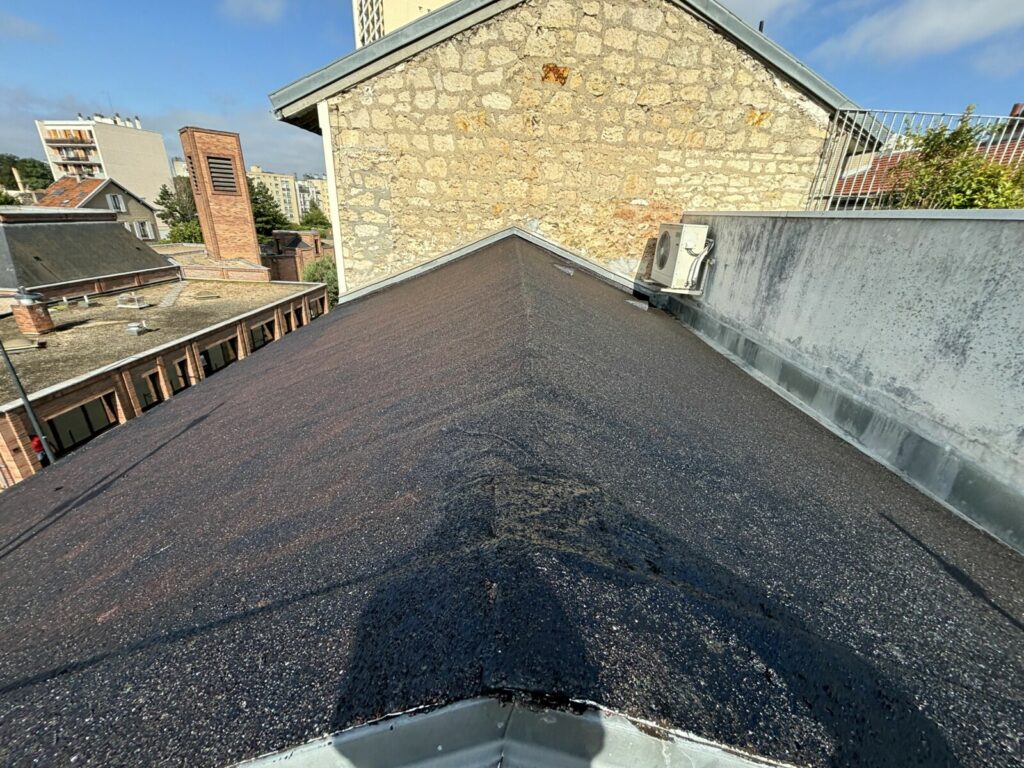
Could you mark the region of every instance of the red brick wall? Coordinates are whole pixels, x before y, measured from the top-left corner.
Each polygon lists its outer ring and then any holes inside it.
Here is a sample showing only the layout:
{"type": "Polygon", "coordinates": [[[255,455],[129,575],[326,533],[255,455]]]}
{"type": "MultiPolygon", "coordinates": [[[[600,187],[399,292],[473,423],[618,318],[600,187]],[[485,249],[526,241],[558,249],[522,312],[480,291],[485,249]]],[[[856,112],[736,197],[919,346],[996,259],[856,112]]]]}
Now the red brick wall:
{"type": "Polygon", "coordinates": [[[186,265],[181,268],[185,279],[235,280],[244,281],[268,281],[272,279],[270,271],[264,268],[219,267],[191,265],[186,265]]]}
{"type": "Polygon", "coordinates": [[[253,221],[246,179],[244,159],[238,134],[187,127],[178,132],[190,171],[193,191],[208,254],[215,258],[259,261],[259,248],[253,221]],[[206,158],[211,157],[231,158],[238,192],[231,193],[214,191],[206,158]]]}

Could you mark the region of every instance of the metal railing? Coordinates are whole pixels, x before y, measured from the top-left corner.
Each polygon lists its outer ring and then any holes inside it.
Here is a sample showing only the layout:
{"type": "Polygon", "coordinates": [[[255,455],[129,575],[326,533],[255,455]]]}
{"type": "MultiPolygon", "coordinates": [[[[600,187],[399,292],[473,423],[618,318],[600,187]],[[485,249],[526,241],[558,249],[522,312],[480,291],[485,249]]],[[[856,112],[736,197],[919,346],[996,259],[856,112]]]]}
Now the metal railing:
{"type": "MultiPolygon", "coordinates": [[[[850,210],[883,209],[908,206],[900,197],[914,159],[920,156],[922,138],[930,132],[943,131],[947,134],[965,123],[970,127],[974,151],[997,163],[1014,168],[1024,167],[1024,116],[1008,116],[873,110],[841,110],[832,118],[807,206],[809,210],[850,210]]],[[[937,207],[926,202],[908,207],[937,207]]]]}

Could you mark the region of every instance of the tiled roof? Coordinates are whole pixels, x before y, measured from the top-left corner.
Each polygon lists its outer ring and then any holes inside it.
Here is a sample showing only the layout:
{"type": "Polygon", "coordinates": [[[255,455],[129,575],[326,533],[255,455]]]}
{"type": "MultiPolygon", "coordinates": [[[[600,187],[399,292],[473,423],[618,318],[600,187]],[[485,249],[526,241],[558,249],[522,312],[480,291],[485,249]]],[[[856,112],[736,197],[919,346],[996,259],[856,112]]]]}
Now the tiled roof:
{"type": "Polygon", "coordinates": [[[47,189],[36,205],[47,207],[61,207],[76,208],[88,200],[109,179],[98,179],[92,178],[80,179],[70,176],[66,176],[52,183],[47,189]]]}

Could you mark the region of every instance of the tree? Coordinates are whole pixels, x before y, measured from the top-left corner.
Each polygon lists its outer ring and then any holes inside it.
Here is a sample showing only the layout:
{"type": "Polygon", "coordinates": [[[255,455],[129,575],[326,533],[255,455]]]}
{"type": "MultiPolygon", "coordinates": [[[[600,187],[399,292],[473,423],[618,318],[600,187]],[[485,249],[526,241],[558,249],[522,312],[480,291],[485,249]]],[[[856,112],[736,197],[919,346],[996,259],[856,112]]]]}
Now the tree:
{"type": "Polygon", "coordinates": [[[197,218],[192,220],[179,222],[171,225],[166,241],[174,243],[203,243],[204,240],[200,224],[197,218]]]}
{"type": "Polygon", "coordinates": [[[256,232],[260,243],[271,242],[273,230],[288,229],[291,224],[265,185],[261,182],[254,183],[247,176],[247,180],[256,232]]]}
{"type": "Polygon", "coordinates": [[[339,286],[336,261],[332,258],[323,256],[307,264],[303,273],[303,280],[309,282],[324,283],[327,287],[328,298],[331,306],[336,305],[339,297],[339,286]]]}
{"type": "Polygon", "coordinates": [[[166,185],[162,186],[154,203],[160,210],[157,215],[165,223],[171,227],[180,224],[198,221],[197,211],[190,180],[183,177],[174,177],[173,182],[173,191],[166,185]]]}
{"type": "Polygon", "coordinates": [[[890,172],[895,189],[884,203],[894,208],[911,209],[929,208],[946,209],[1024,208],[1024,165],[1013,168],[990,159],[980,148],[989,144],[989,136],[997,136],[1004,126],[990,126],[972,125],[971,119],[974,109],[973,105],[967,108],[954,128],[937,126],[909,136],[911,149],[890,172]]]}
{"type": "Polygon", "coordinates": [[[10,189],[17,189],[17,183],[11,170],[12,166],[17,168],[23,184],[28,189],[46,189],[54,180],[48,164],[34,158],[20,158],[12,154],[0,154],[0,186],[10,189]]]}
{"type": "Polygon", "coordinates": [[[21,203],[18,198],[8,193],[6,190],[0,189],[0,205],[20,205],[21,203]]]}
{"type": "Polygon", "coordinates": [[[316,203],[312,203],[307,211],[301,218],[299,222],[300,229],[315,230],[320,232],[322,236],[331,226],[330,222],[325,214],[316,203]]]}

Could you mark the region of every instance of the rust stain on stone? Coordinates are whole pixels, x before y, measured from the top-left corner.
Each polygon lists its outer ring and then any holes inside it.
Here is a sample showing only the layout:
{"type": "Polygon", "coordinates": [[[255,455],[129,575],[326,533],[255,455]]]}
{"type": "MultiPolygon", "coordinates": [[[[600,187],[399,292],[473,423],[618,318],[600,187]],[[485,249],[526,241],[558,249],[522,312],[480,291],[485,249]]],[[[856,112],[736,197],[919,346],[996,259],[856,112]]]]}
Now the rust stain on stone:
{"type": "Polygon", "coordinates": [[[460,113],[455,116],[454,121],[457,128],[464,132],[469,133],[482,130],[488,127],[488,118],[486,112],[477,112],[475,113],[460,113]]]}
{"type": "Polygon", "coordinates": [[[761,111],[754,109],[748,111],[746,118],[746,122],[753,127],[761,127],[773,114],[769,111],[761,111]]]}
{"type": "Polygon", "coordinates": [[[559,85],[565,85],[568,79],[570,71],[569,67],[562,67],[552,63],[548,63],[543,66],[543,71],[542,82],[555,83],[559,85]]]}

